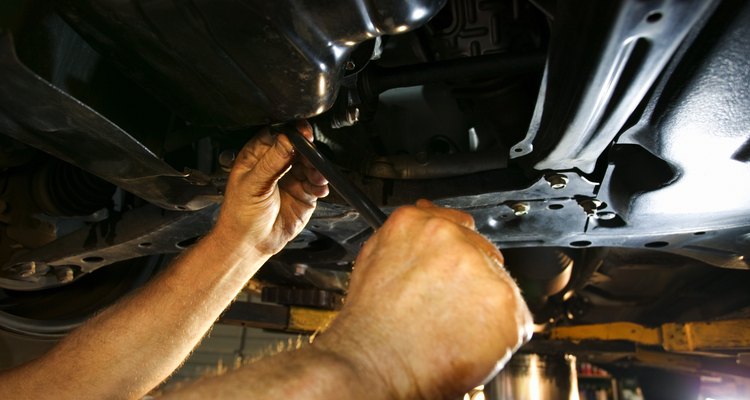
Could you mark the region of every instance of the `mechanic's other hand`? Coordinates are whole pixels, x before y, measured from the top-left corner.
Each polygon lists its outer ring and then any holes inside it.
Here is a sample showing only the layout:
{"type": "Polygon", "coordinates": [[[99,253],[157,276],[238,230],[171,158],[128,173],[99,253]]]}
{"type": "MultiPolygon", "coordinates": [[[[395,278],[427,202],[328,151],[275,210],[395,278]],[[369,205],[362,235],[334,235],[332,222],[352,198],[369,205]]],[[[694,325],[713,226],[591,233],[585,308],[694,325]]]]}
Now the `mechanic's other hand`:
{"type": "Polygon", "coordinates": [[[422,199],[415,207],[404,207],[395,211],[380,230],[366,243],[356,261],[345,306],[329,328],[315,342],[313,347],[342,356],[360,373],[378,382],[367,391],[374,395],[379,388],[387,388],[387,393],[379,393],[377,397],[407,399],[448,399],[457,398],[493,375],[531,335],[533,321],[516,285],[503,267],[503,257],[493,245],[475,231],[473,217],[460,211],[437,207],[422,199]]]}
{"type": "MultiPolygon", "coordinates": [[[[283,134],[274,135],[266,128],[245,145],[238,155],[228,179],[224,201],[215,230],[221,232],[224,239],[237,243],[253,245],[261,254],[269,256],[278,252],[303,229],[314,211],[318,198],[326,196],[329,190],[327,180],[305,160],[295,157],[295,153],[289,139],[283,134]]],[[[309,141],[313,141],[312,127],[306,121],[300,121],[296,127],[309,141]]]]}

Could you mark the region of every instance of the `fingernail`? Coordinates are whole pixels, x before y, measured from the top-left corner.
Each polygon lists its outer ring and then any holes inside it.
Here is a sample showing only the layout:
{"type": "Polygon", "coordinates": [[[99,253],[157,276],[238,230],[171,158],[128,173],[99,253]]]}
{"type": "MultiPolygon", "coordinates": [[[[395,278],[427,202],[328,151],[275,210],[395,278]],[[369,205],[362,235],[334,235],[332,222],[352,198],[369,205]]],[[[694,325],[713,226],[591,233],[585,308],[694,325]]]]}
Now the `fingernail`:
{"type": "Polygon", "coordinates": [[[286,151],[288,157],[293,157],[295,154],[295,150],[293,146],[289,142],[285,140],[281,140],[281,137],[277,137],[277,144],[286,151]]]}

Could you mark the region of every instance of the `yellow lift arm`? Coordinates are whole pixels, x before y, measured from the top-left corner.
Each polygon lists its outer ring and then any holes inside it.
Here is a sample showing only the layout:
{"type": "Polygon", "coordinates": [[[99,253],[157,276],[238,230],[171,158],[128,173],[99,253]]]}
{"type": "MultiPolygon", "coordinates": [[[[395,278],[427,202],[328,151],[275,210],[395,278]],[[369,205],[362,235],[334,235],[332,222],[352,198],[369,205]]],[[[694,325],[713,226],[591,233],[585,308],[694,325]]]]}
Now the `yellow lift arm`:
{"type": "Polygon", "coordinates": [[[606,341],[619,340],[631,341],[638,344],[654,346],[661,346],[665,351],[680,352],[750,349],[750,319],[703,322],[667,323],[657,327],[649,327],[632,323],[622,322],[551,328],[550,339],[571,341],[598,340],[606,341]]]}

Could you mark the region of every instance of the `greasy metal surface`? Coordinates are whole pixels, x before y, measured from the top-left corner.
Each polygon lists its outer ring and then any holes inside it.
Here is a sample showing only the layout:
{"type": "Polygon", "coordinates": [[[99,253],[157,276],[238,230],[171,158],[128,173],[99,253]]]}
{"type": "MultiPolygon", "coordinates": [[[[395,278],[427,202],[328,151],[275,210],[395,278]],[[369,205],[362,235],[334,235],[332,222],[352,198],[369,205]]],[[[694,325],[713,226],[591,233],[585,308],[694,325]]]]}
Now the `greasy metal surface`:
{"type": "Polygon", "coordinates": [[[692,0],[688,1],[666,0],[644,2],[634,1],[603,2],[594,0],[585,2],[575,1],[562,1],[557,5],[550,48],[545,82],[537,102],[535,117],[524,140],[512,147],[510,155],[515,158],[532,154],[536,170],[562,170],[575,168],[588,173],[593,171],[595,162],[622,128],[685,38],[697,24],[709,14],[717,1],[692,0]]]}
{"type": "Polygon", "coordinates": [[[430,179],[466,175],[483,171],[501,169],[507,166],[507,159],[506,154],[501,154],[497,151],[484,151],[480,152],[449,154],[439,154],[431,156],[426,155],[420,160],[410,155],[404,155],[380,156],[371,161],[366,171],[366,175],[388,179],[430,179]]]}
{"type": "Polygon", "coordinates": [[[11,36],[6,33],[0,35],[0,75],[4,77],[0,82],[0,132],[48,153],[93,174],[161,207],[175,210],[196,210],[214,203],[220,198],[217,188],[208,182],[195,179],[188,174],[180,173],[158,158],[147,148],[121,129],[90,108],[51,85],[22,65],[15,55],[11,36]]]}
{"type": "Polygon", "coordinates": [[[499,54],[457,59],[428,63],[386,68],[373,65],[365,70],[361,77],[359,88],[363,97],[373,96],[393,88],[414,86],[451,80],[491,78],[501,76],[506,76],[510,77],[537,72],[541,73],[544,65],[544,55],[537,53],[529,54],[499,54]]]}
{"type": "Polygon", "coordinates": [[[330,108],[338,91],[346,62],[352,52],[360,43],[378,36],[406,32],[424,24],[445,4],[446,0],[350,0],[333,5],[326,1],[304,2],[293,0],[217,0],[200,0],[187,3],[183,2],[65,0],[58,3],[74,28],[105,52],[114,55],[134,79],[155,91],[160,98],[177,109],[184,118],[199,124],[235,127],[285,121],[313,116],[330,108]]]}
{"type": "Polygon", "coordinates": [[[110,219],[88,226],[41,247],[25,253],[18,253],[0,268],[0,287],[18,290],[31,290],[56,286],[66,282],[60,282],[54,271],[58,268],[67,266],[73,270],[75,279],[87,273],[115,262],[148,255],[180,252],[190,245],[192,240],[208,231],[212,225],[218,206],[211,206],[195,212],[168,212],[150,205],[124,213],[119,219],[110,219]]]}

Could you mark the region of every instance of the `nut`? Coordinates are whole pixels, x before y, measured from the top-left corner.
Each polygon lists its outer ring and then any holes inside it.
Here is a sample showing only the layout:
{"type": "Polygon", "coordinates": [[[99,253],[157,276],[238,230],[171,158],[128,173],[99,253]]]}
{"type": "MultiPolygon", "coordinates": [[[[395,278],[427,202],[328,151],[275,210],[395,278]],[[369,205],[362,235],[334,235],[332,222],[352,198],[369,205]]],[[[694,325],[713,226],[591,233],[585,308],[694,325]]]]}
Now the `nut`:
{"type": "Polygon", "coordinates": [[[513,211],[515,216],[522,216],[528,214],[530,210],[530,206],[529,203],[525,202],[517,202],[519,203],[515,203],[510,206],[513,211]]]}
{"type": "Polygon", "coordinates": [[[356,64],[354,63],[355,62],[350,60],[346,62],[344,66],[346,70],[350,71],[355,69],[356,68],[356,64]]]}
{"type": "Polygon", "coordinates": [[[551,188],[557,190],[564,189],[569,181],[569,179],[566,175],[562,174],[553,174],[545,176],[545,177],[551,188]]]}
{"type": "Polygon", "coordinates": [[[229,172],[231,169],[236,159],[236,150],[225,150],[220,153],[218,157],[218,163],[223,171],[229,172]]]}
{"type": "Polygon", "coordinates": [[[30,277],[36,274],[36,263],[32,261],[27,263],[21,264],[19,264],[19,276],[25,278],[30,277]]]}
{"type": "Polygon", "coordinates": [[[74,277],[74,272],[72,268],[67,266],[54,267],[54,272],[58,282],[63,283],[68,283],[73,281],[74,277]]]}
{"type": "Polygon", "coordinates": [[[584,199],[579,201],[579,205],[582,207],[588,217],[596,217],[596,211],[600,208],[603,203],[597,199],[584,199]]]}
{"type": "Polygon", "coordinates": [[[350,124],[349,126],[353,125],[357,122],[359,121],[360,116],[360,112],[359,108],[355,107],[351,107],[347,109],[346,116],[346,121],[350,124]]]}

